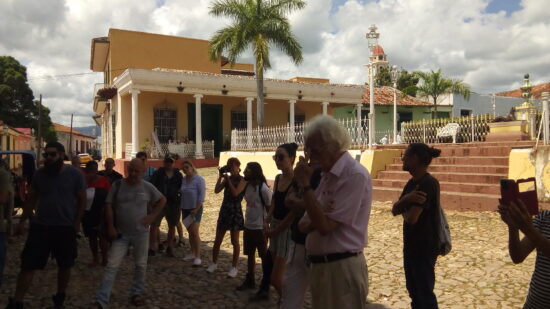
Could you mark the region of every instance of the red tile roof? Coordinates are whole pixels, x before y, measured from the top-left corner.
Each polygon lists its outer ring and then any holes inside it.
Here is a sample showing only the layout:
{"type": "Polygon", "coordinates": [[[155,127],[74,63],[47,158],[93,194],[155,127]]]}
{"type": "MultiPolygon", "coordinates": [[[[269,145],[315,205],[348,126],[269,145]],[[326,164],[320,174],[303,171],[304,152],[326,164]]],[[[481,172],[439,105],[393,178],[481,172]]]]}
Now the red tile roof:
{"type": "MultiPolygon", "coordinates": [[[[394,101],[394,91],[392,87],[388,87],[384,86],[379,88],[374,88],[374,100],[376,105],[393,105],[394,101]]],[[[397,105],[402,106],[432,106],[432,103],[407,95],[405,97],[401,91],[397,90],[397,105]]],[[[370,100],[370,91],[368,87],[365,90],[363,97],[363,104],[369,104],[370,100]]]]}
{"type": "MultiPolygon", "coordinates": [[[[543,92],[550,92],[550,82],[533,86],[532,91],[532,97],[535,99],[540,99],[543,92]]],[[[522,94],[521,89],[517,89],[515,90],[498,93],[495,95],[499,96],[510,97],[514,97],[521,98],[522,94]]]]}
{"type": "Polygon", "coordinates": [[[385,53],[383,49],[380,45],[376,45],[373,50],[373,55],[384,55],[385,53]]]}
{"type": "MultiPolygon", "coordinates": [[[[57,123],[53,123],[54,127],[56,132],[69,133],[71,132],[71,128],[67,126],[62,125],[57,123]]],[[[74,128],[72,130],[72,134],[77,135],[84,137],[90,138],[91,139],[95,139],[94,137],[86,135],[79,131],[74,128]]]]}

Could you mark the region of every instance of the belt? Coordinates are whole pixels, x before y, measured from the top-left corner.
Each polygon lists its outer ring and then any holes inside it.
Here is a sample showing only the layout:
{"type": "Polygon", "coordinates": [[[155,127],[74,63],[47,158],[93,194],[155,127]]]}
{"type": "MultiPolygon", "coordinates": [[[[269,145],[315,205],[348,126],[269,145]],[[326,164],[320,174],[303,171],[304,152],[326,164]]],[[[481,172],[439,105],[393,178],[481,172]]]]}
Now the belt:
{"type": "Polygon", "coordinates": [[[360,253],[356,252],[352,253],[353,252],[345,252],[341,253],[335,253],[326,255],[316,256],[308,256],[309,261],[314,264],[321,263],[327,263],[337,261],[343,259],[345,259],[351,257],[356,256],[360,253]]]}

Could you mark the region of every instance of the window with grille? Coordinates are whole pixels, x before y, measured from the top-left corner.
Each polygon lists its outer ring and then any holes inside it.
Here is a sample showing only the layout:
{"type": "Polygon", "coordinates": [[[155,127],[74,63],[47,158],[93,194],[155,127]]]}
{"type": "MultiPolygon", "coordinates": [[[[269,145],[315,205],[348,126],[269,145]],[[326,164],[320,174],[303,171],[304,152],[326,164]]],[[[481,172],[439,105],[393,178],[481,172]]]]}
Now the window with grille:
{"type": "Polygon", "coordinates": [[[156,108],[154,111],[154,129],[158,137],[160,143],[167,143],[176,139],[177,121],[177,112],[175,109],[165,108],[156,108]]]}
{"type": "Polygon", "coordinates": [[[247,129],[247,114],[246,112],[242,112],[232,111],[231,116],[231,128],[234,129],[247,129]]]}

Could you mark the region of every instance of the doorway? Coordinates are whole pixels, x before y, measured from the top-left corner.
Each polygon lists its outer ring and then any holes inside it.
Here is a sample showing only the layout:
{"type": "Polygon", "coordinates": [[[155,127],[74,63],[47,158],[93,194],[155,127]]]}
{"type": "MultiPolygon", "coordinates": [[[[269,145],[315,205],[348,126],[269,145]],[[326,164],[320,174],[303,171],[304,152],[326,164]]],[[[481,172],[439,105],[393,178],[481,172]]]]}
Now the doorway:
{"type": "MultiPolygon", "coordinates": [[[[214,141],[214,156],[218,158],[223,145],[223,106],[215,104],[201,104],[202,136],[202,140],[214,141]]],[[[195,103],[188,103],[188,125],[189,139],[195,141],[196,136],[195,103]]]]}

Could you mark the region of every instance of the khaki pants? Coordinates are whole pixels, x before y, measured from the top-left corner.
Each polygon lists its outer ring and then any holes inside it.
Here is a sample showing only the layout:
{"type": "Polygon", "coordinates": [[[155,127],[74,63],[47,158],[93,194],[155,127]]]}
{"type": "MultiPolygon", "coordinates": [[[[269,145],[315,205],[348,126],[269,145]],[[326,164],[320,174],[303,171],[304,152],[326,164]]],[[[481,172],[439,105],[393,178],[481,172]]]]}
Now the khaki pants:
{"type": "Polygon", "coordinates": [[[311,264],[310,281],[313,308],[319,309],[330,308],[340,309],[347,308],[366,308],[366,304],[368,292],[368,271],[364,255],[360,254],[352,257],[328,263],[323,263],[311,264]]]}

